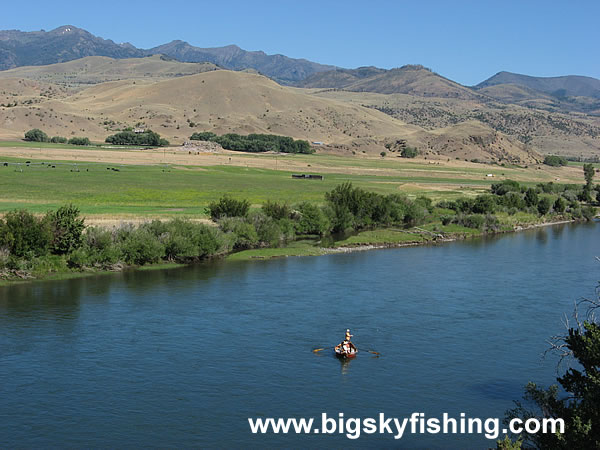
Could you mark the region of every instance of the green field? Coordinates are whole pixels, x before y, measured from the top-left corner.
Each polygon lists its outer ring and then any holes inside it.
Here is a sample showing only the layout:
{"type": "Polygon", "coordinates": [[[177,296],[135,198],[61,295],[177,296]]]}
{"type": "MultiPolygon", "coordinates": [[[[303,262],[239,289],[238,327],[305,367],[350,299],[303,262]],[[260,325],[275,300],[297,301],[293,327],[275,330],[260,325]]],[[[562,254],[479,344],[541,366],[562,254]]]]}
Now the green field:
{"type": "Polygon", "coordinates": [[[303,201],[324,202],[324,193],[344,181],[350,181],[357,186],[380,193],[399,192],[404,183],[451,184],[456,185],[456,190],[446,188],[438,191],[434,188],[412,189],[407,193],[414,195],[425,193],[433,198],[452,198],[470,192],[474,193],[488,188],[491,181],[476,179],[462,179],[421,177],[336,174],[326,174],[324,181],[291,179],[291,172],[275,170],[229,166],[191,167],[142,166],[109,164],[60,162],[49,165],[35,162],[29,166],[22,160],[4,158],[8,166],[0,165],[0,213],[17,208],[24,208],[40,213],[72,202],[85,214],[176,215],[204,215],[204,207],[210,202],[216,200],[226,193],[239,198],[248,198],[253,205],[260,205],[269,199],[294,203],[303,201]]]}

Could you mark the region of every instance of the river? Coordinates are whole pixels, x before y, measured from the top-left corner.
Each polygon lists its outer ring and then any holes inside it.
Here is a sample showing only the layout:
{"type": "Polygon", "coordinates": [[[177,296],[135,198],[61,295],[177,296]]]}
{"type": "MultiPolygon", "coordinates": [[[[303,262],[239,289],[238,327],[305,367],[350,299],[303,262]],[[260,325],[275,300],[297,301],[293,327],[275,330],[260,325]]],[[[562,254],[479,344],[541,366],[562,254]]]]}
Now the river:
{"type": "Polygon", "coordinates": [[[63,281],[29,283],[0,289],[0,447],[168,447],[172,448],[303,447],[495,448],[495,443],[480,435],[406,435],[399,441],[389,435],[371,434],[352,441],[339,433],[328,435],[251,435],[247,418],[286,417],[320,418],[323,412],[336,419],[341,411],[345,417],[404,417],[419,411],[430,417],[465,414],[469,417],[501,417],[522,395],[523,387],[530,379],[546,386],[556,381],[556,357],[541,358],[550,335],[563,332],[562,315],[572,313],[574,300],[593,295],[600,273],[600,226],[596,223],[547,227],[513,234],[430,246],[236,263],[221,261],[170,270],[136,271],[63,281]],[[379,359],[364,351],[346,365],[338,361],[329,349],[316,354],[311,349],[338,344],[346,328],[350,328],[359,349],[381,352],[379,359]]]}

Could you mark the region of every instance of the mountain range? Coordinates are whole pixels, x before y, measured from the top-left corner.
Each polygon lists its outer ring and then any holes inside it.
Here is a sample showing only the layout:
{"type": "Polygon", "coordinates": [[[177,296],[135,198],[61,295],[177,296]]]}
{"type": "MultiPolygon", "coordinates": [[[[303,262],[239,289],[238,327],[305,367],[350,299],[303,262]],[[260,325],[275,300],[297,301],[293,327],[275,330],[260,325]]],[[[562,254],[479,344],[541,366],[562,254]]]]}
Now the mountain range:
{"type": "Polygon", "coordinates": [[[186,42],[178,40],[149,49],[139,49],[128,43],[120,44],[95,36],[87,31],[67,24],[47,32],[46,31],[24,32],[16,30],[0,31],[0,70],[10,69],[22,66],[43,65],[65,62],[89,56],[104,56],[116,59],[142,57],[158,54],[162,54],[184,62],[209,62],[231,70],[253,69],[282,83],[289,84],[299,81],[317,72],[335,69],[335,66],[323,65],[303,59],[295,59],[280,55],[268,55],[261,51],[246,51],[234,45],[215,48],[201,48],[193,46],[186,42]]]}
{"type": "Polygon", "coordinates": [[[64,26],[48,32],[0,31],[0,135],[12,138],[21,136],[24,129],[44,123],[57,133],[86,133],[99,140],[108,131],[142,122],[176,141],[185,139],[188,131],[240,132],[274,132],[325,143],[327,148],[347,152],[380,152],[383,145],[404,140],[422,149],[426,155],[490,161],[538,161],[535,152],[600,158],[600,79],[574,76],[544,78],[501,72],[475,86],[464,86],[420,65],[407,65],[392,69],[369,67],[345,69],[279,55],[245,51],[234,45],[217,48],[199,48],[182,41],[175,41],[150,49],[139,49],[128,43],[118,44],[72,26],[64,26]],[[159,96],[159,89],[171,94],[159,96]]]}

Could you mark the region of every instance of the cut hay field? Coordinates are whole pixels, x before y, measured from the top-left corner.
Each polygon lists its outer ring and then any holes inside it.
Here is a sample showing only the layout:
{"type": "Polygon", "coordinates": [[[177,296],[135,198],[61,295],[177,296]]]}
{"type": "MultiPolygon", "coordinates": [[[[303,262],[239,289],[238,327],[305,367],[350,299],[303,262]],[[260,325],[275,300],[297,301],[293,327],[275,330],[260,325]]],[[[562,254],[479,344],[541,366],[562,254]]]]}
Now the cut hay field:
{"type": "Polygon", "coordinates": [[[435,200],[475,194],[488,189],[491,183],[508,178],[531,183],[554,180],[558,177],[563,181],[583,183],[581,167],[553,168],[526,168],[494,166],[454,161],[407,160],[398,158],[343,157],[330,155],[260,155],[226,151],[215,154],[191,155],[184,151],[172,149],[138,150],[111,149],[33,148],[0,145],[0,213],[20,207],[39,213],[73,202],[93,222],[117,221],[144,218],[178,216],[205,217],[204,206],[226,193],[239,198],[247,198],[256,207],[268,199],[295,203],[303,201],[323,202],[325,193],[346,180],[365,189],[381,193],[404,193],[410,196],[425,194],[435,200]],[[292,179],[291,173],[324,174],[324,181],[292,179]]]}

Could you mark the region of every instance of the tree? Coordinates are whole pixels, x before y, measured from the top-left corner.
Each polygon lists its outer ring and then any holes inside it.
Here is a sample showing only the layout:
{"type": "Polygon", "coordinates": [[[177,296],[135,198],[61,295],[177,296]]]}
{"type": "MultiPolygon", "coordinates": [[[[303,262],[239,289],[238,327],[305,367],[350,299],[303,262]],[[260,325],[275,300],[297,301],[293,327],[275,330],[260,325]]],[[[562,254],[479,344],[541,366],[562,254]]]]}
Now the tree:
{"type": "Polygon", "coordinates": [[[408,158],[414,158],[419,154],[418,150],[414,147],[405,147],[401,152],[401,157],[408,158]]]}
{"type": "Polygon", "coordinates": [[[544,164],[555,167],[565,166],[569,163],[568,162],[565,157],[560,156],[552,155],[546,155],[544,159],[544,164]]]}
{"type": "Polygon", "coordinates": [[[582,201],[590,202],[592,201],[592,197],[591,193],[593,188],[593,184],[594,170],[592,163],[586,163],[583,167],[585,181],[586,181],[582,194],[582,201]]]}
{"type": "Polygon", "coordinates": [[[567,357],[574,359],[576,363],[567,369],[563,376],[559,376],[557,380],[567,395],[560,394],[557,384],[545,389],[539,387],[534,383],[529,383],[525,390],[525,399],[532,402],[537,409],[533,411],[528,409],[520,402],[516,402],[516,408],[508,412],[507,420],[517,417],[522,419],[533,418],[562,418],[565,423],[565,433],[524,435],[525,440],[542,449],[582,449],[600,448],[600,325],[593,314],[600,306],[600,284],[596,289],[596,298],[585,300],[578,305],[586,304],[588,308],[587,320],[581,323],[578,318],[577,308],[575,314],[576,326],[569,328],[566,335],[552,338],[552,349],[560,354],[562,360],[567,357]]]}
{"type": "Polygon", "coordinates": [[[82,235],[85,227],[83,218],[79,218],[80,210],[71,204],[61,207],[56,211],[47,214],[53,236],[51,247],[52,252],[58,254],[66,254],[80,247],[82,243],[82,235]]]}
{"type": "Polygon", "coordinates": [[[7,213],[4,218],[4,223],[0,223],[0,247],[7,247],[12,254],[18,257],[22,257],[31,253],[38,256],[47,254],[52,238],[52,233],[48,221],[44,219],[39,219],[29,212],[25,210],[15,210],[7,213]]]}
{"type": "Polygon", "coordinates": [[[584,177],[586,182],[586,186],[589,186],[591,191],[593,178],[595,173],[593,165],[591,163],[587,163],[583,165],[584,177]]]}
{"type": "Polygon", "coordinates": [[[528,188],[525,194],[525,202],[528,207],[537,206],[539,200],[537,191],[533,188],[528,188]]]}
{"type": "Polygon", "coordinates": [[[191,135],[190,140],[211,141],[218,137],[215,133],[211,132],[196,132],[191,135]]]}
{"type": "Polygon", "coordinates": [[[126,130],[110,136],[105,139],[105,142],[117,145],[132,145],[151,146],[155,147],[162,146],[168,146],[169,142],[166,140],[161,138],[159,134],[150,130],[147,130],[141,133],[136,133],[130,130],[126,130]]]}
{"type": "Polygon", "coordinates": [[[380,156],[383,157],[385,157],[387,153],[385,151],[381,151],[383,152],[380,152],[380,156]]]}
{"type": "Polygon", "coordinates": [[[90,145],[90,141],[89,138],[85,137],[73,137],[68,140],[68,144],[73,145],[78,145],[85,146],[90,145]]]}
{"type": "Polygon", "coordinates": [[[566,209],[567,204],[565,199],[561,196],[559,196],[554,203],[553,208],[557,213],[563,213],[566,209]]]}
{"type": "Polygon", "coordinates": [[[26,141],[39,142],[48,142],[49,140],[48,135],[44,132],[39,129],[31,129],[25,133],[24,138],[26,141]]]}
{"type": "Polygon", "coordinates": [[[222,196],[218,202],[211,202],[206,209],[206,211],[214,221],[224,217],[245,217],[248,213],[250,207],[250,203],[247,199],[239,200],[234,199],[227,195],[222,196]]]}
{"type": "Polygon", "coordinates": [[[537,206],[539,214],[541,215],[545,215],[549,213],[553,203],[551,198],[546,196],[543,196],[539,201],[537,206]]]}

